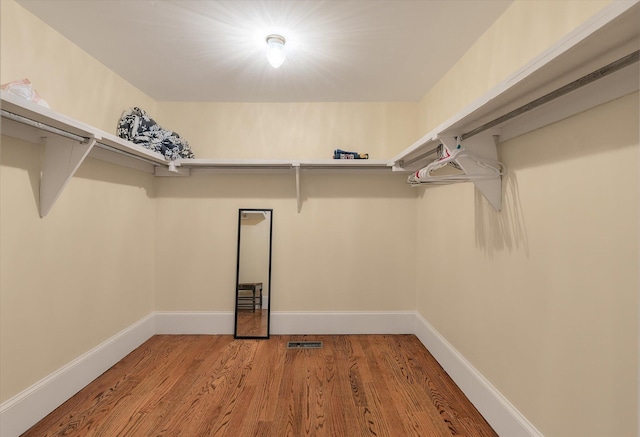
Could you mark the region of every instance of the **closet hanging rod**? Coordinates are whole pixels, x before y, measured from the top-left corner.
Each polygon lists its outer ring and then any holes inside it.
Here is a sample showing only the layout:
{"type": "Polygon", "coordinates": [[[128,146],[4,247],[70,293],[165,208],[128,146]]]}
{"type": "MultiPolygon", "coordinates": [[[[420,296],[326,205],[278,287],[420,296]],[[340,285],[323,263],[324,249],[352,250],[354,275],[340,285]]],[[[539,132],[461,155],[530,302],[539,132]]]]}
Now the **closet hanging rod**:
{"type": "Polygon", "coordinates": [[[205,165],[193,165],[188,162],[188,159],[185,159],[176,164],[180,167],[190,168],[196,170],[202,169],[211,170],[260,170],[258,171],[267,170],[290,170],[293,168],[291,164],[273,165],[267,165],[261,164],[253,165],[241,164],[235,165],[231,164],[217,164],[213,163],[205,165]]]}
{"type": "Polygon", "coordinates": [[[408,160],[402,160],[401,164],[402,168],[410,165],[415,162],[423,159],[427,157],[436,153],[437,153],[438,147],[440,146],[437,146],[415,157],[408,160]]]}
{"type": "Polygon", "coordinates": [[[485,124],[466,133],[462,134],[461,139],[464,140],[496,126],[522,114],[593,82],[639,61],[640,57],[640,50],[634,52],[615,61],[576,80],[522,106],[485,124]]]}
{"type": "Polygon", "coordinates": [[[40,129],[67,138],[83,143],[89,142],[89,138],[77,135],[27,118],[7,111],[2,108],[2,117],[7,118],[16,122],[40,129]]]}
{"type": "MultiPolygon", "coordinates": [[[[86,143],[90,140],[89,138],[74,134],[45,124],[10,112],[3,109],[1,111],[3,117],[22,124],[32,127],[82,143],[86,143]]],[[[158,162],[121,150],[103,143],[98,140],[94,145],[106,150],[145,162],[158,167],[158,162]]]]}
{"type": "Polygon", "coordinates": [[[146,163],[151,164],[155,166],[161,166],[162,164],[146,158],[127,152],[105,144],[97,140],[95,146],[127,157],[136,159],[146,163]]]}

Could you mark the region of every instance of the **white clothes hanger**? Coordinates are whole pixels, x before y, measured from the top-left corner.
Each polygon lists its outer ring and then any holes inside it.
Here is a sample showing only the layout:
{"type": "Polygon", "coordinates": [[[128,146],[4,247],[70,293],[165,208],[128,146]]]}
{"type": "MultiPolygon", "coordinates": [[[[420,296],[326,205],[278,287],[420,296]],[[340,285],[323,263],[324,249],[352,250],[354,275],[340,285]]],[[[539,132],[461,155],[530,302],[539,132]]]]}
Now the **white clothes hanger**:
{"type": "Polygon", "coordinates": [[[459,182],[472,182],[478,180],[484,180],[498,178],[505,174],[506,168],[500,161],[488,160],[477,156],[463,147],[461,141],[458,141],[457,148],[450,152],[446,146],[442,146],[445,151],[444,157],[437,159],[408,177],[408,183],[412,185],[429,184],[447,184],[459,182]],[[453,164],[455,168],[462,169],[462,173],[453,174],[435,175],[431,173],[450,164],[453,164]]]}

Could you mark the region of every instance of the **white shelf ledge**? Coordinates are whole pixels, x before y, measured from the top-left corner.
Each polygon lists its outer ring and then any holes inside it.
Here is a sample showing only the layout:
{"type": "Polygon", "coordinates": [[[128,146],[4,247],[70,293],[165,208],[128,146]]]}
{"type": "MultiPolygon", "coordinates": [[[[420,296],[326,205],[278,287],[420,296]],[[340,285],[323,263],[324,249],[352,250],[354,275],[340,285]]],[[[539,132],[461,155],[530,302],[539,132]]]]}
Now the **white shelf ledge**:
{"type": "Polygon", "coordinates": [[[2,90],[0,90],[2,110],[31,121],[34,125],[20,127],[21,123],[3,116],[3,134],[14,136],[31,141],[35,138],[34,133],[39,138],[52,136],[57,134],[44,130],[49,127],[71,135],[86,138],[95,138],[98,146],[120,152],[124,156],[142,159],[154,165],[167,165],[167,160],[161,155],[110,133],[101,130],[24,99],[2,90]]]}
{"type": "Polygon", "coordinates": [[[41,106],[0,89],[2,116],[2,134],[45,145],[44,160],[42,166],[39,193],[39,212],[41,217],[46,216],[70,180],[87,156],[92,156],[152,173],[154,167],[167,165],[167,161],[160,155],[130,142],[41,106]]]}
{"type": "Polygon", "coordinates": [[[2,134],[45,145],[45,156],[42,168],[40,184],[40,216],[46,216],[83,161],[89,156],[159,176],[189,176],[193,174],[262,174],[295,173],[298,213],[301,209],[301,173],[307,172],[322,173],[356,173],[360,172],[394,174],[391,163],[380,160],[331,159],[321,160],[233,160],[211,159],[179,159],[172,162],[157,153],[108,133],[6,92],[1,91],[2,134]]]}
{"type": "Polygon", "coordinates": [[[334,172],[345,173],[371,172],[392,174],[392,165],[389,161],[363,159],[359,160],[345,159],[305,160],[245,160],[239,159],[235,160],[217,159],[179,159],[174,162],[175,171],[160,167],[156,168],[156,176],[188,176],[196,174],[284,174],[294,172],[296,168],[306,172],[311,171],[318,173],[330,173],[334,172]]]}
{"type": "Polygon", "coordinates": [[[216,174],[295,174],[295,180],[297,212],[301,213],[302,203],[301,187],[302,183],[301,173],[313,174],[352,173],[383,174],[394,175],[391,162],[379,160],[359,159],[293,160],[233,160],[211,159],[179,159],[174,162],[175,168],[170,169],[162,167],[156,167],[156,176],[189,176],[197,174],[211,175],[216,174]]]}

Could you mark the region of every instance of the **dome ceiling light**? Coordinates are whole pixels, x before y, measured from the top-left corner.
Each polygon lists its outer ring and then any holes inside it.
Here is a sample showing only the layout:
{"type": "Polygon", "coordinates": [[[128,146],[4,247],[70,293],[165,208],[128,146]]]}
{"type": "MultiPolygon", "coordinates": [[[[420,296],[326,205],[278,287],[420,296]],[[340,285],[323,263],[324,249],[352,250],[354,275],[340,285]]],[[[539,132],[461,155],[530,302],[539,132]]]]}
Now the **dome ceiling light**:
{"type": "Polygon", "coordinates": [[[267,49],[266,55],[268,60],[272,67],[276,68],[280,67],[283,63],[286,57],[285,43],[286,41],[284,37],[280,35],[276,34],[271,34],[266,37],[267,49]]]}

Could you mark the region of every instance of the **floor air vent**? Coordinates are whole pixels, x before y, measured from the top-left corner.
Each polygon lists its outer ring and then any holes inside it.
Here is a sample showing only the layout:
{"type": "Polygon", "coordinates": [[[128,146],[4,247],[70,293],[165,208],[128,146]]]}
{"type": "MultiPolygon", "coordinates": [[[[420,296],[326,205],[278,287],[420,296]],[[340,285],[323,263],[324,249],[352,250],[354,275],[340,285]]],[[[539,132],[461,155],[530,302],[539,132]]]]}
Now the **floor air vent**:
{"type": "Polygon", "coordinates": [[[287,349],[318,349],[323,348],[323,343],[319,341],[290,341],[287,345],[287,349]]]}

